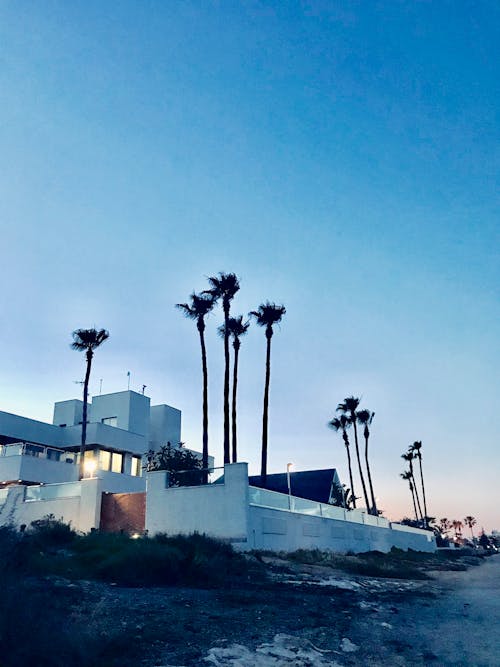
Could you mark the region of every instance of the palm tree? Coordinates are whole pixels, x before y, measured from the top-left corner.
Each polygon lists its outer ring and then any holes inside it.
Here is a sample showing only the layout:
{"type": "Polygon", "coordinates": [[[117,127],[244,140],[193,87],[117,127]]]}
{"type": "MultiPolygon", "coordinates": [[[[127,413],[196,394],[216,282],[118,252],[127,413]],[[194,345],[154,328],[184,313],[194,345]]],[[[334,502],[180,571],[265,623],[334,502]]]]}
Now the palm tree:
{"type": "Polygon", "coordinates": [[[445,517],[446,518],[441,518],[439,524],[439,529],[442,534],[447,535],[448,531],[452,526],[451,522],[445,517]]]}
{"type": "Polygon", "coordinates": [[[176,305],[184,314],[188,318],[196,321],[196,325],[199,333],[202,359],[203,389],[203,404],[202,408],[203,412],[202,425],[203,432],[202,437],[202,467],[205,472],[208,467],[208,377],[206,348],[204,335],[205,329],[205,316],[213,309],[215,302],[214,298],[210,295],[202,294],[197,294],[193,292],[190,297],[192,303],[180,303],[176,305]]]}
{"type": "Polygon", "coordinates": [[[415,441],[412,446],[410,446],[409,450],[413,455],[413,457],[418,459],[419,463],[420,476],[424,509],[424,527],[427,527],[428,523],[428,517],[426,501],[424,481],[423,477],[422,464],[422,441],[415,441]]]}
{"type": "Polygon", "coordinates": [[[84,469],[84,455],[86,442],[88,397],[88,388],[91,370],[92,359],[94,355],[94,350],[109,338],[109,332],[103,328],[99,330],[92,328],[90,329],[78,329],[72,332],[73,340],[71,345],[72,349],[79,351],[85,351],[87,364],[85,377],[83,385],[83,402],[82,425],[80,452],[80,468],[79,473],[80,479],[83,479],[84,469]]]}
{"type": "Polygon", "coordinates": [[[420,516],[420,517],[423,522],[423,516],[420,503],[416,482],[414,474],[413,463],[414,456],[412,452],[408,451],[400,456],[409,464],[409,471],[412,477],[413,484],[416,501],[420,516]]]}
{"type": "Polygon", "coordinates": [[[474,541],[473,526],[477,523],[475,518],[472,516],[466,516],[464,519],[464,523],[470,528],[472,540],[474,541]]]}
{"type": "Polygon", "coordinates": [[[409,486],[412,497],[414,508],[415,516],[418,523],[419,520],[415,499],[414,487],[413,482],[413,477],[410,471],[406,471],[402,473],[401,472],[400,476],[402,479],[409,482],[409,486]]]}
{"type": "Polygon", "coordinates": [[[281,321],[286,312],[285,306],[267,302],[260,305],[256,311],[252,311],[248,314],[254,317],[259,326],[265,327],[265,333],[267,341],[265,385],[263,411],[262,445],[261,460],[261,484],[265,487],[267,479],[267,462],[268,440],[268,408],[269,400],[270,366],[271,340],[273,333],[273,326],[281,321]]]}
{"type": "Polygon", "coordinates": [[[354,429],[356,453],[361,481],[364,495],[366,508],[369,513],[370,509],[370,504],[368,498],[365,481],[361,464],[357,428],[356,411],[361,399],[351,396],[344,399],[344,402],[340,403],[337,408],[337,411],[341,412],[349,417],[354,429]]]}
{"type": "Polygon", "coordinates": [[[228,322],[230,314],[230,306],[233,298],[240,288],[239,282],[237,276],[233,273],[226,273],[220,272],[218,276],[214,276],[207,278],[211,288],[204,293],[211,295],[216,300],[221,299],[224,316],[224,325],[225,329],[224,338],[224,351],[225,361],[224,384],[224,463],[230,463],[230,439],[229,434],[230,430],[229,409],[229,368],[230,364],[229,349],[229,335],[228,322]]]}
{"type": "Polygon", "coordinates": [[[334,417],[328,424],[328,426],[337,432],[342,430],[342,436],[347,454],[349,475],[351,488],[350,489],[353,507],[355,510],[356,506],[356,497],[354,492],[354,488],[350,452],[350,445],[347,433],[347,429],[350,424],[350,419],[345,414],[341,414],[340,417],[334,417]]]}
{"type": "Polygon", "coordinates": [[[455,536],[457,540],[458,539],[461,538],[463,523],[459,520],[452,520],[452,526],[455,532],[455,536]]]}
{"type": "Polygon", "coordinates": [[[372,502],[371,511],[375,516],[378,516],[378,512],[374,493],[368,456],[368,444],[370,432],[369,427],[373,420],[375,413],[365,409],[357,412],[356,417],[358,423],[364,426],[365,452],[365,460],[372,502]]]}
{"type": "MultiPolygon", "coordinates": [[[[236,417],[237,413],[236,407],[237,395],[238,365],[239,350],[241,345],[240,337],[246,334],[250,325],[249,321],[243,322],[243,315],[236,317],[230,317],[228,321],[229,334],[233,340],[234,355],[233,370],[232,401],[232,462],[237,463],[237,421],[236,417]]],[[[225,325],[219,326],[219,332],[223,337],[225,334],[225,325]]]]}

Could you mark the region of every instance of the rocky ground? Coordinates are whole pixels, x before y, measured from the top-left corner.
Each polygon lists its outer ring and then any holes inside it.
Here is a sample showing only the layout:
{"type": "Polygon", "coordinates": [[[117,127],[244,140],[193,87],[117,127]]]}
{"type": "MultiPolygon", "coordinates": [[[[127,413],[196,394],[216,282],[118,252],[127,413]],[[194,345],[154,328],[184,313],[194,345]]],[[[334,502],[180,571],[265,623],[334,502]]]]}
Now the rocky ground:
{"type": "Polygon", "coordinates": [[[181,588],[125,588],[92,582],[80,582],[69,584],[77,589],[79,603],[74,607],[73,620],[81,621],[103,637],[119,629],[125,632],[137,656],[134,661],[137,666],[188,667],[199,665],[227,667],[309,667],[369,665],[500,667],[500,649],[498,630],[500,618],[500,555],[464,572],[428,572],[432,578],[425,580],[401,580],[354,575],[318,565],[303,565],[274,558],[264,559],[269,576],[227,588],[206,590],[181,588]]]}

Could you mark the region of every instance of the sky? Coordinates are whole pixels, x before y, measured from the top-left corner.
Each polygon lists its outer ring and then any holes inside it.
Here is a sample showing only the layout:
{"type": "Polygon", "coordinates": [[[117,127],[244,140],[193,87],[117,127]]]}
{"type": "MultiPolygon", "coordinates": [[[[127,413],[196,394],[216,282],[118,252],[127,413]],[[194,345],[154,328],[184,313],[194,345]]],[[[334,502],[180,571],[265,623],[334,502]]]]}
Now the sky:
{"type": "MultiPolygon", "coordinates": [[[[237,273],[242,286],[233,303],[233,314],[246,314],[267,299],[285,305],[288,312],[273,337],[269,435],[269,471],[336,467],[343,482],[349,480],[342,439],[326,427],[340,401],[348,395],[361,396],[361,406],[375,411],[370,444],[373,480],[378,504],[393,520],[412,514],[401,455],[414,440],[422,440],[429,514],[450,519],[473,515],[485,530],[500,529],[499,378],[499,78],[500,8],[497,2],[335,2],[126,1],[118,3],[3,0],[0,4],[0,221],[2,237],[0,409],[51,422],[53,402],[80,396],[85,357],[69,349],[73,329],[95,326],[110,330],[110,339],[96,352],[90,390],[108,392],[126,389],[129,370],[132,390],[145,388],[153,403],[167,403],[183,410],[183,439],[192,449],[201,449],[201,365],[197,330],[173,305],[207,287],[206,277],[222,271],[237,273]]],[[[265,352],[264,331],[253,326],[242,343],[238,402],[240,459],[259,472],[265,352]]],[[[207,322],[210,387],[210,453],[222,464],[223,345],[215,330],[222,320],[220,309],[207,322]]]]}

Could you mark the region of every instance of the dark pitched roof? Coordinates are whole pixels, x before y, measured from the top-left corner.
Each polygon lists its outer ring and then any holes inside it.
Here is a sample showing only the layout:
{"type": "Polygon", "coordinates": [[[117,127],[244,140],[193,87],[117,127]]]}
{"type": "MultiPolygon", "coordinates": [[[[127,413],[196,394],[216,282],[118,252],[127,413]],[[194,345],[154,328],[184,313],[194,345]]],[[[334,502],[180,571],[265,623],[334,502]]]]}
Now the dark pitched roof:
{"type": "MultiPolygon", "coordinates": [[[[335,469],[324,469],[318,470],[290,472],[290,479],[291,495],[306,499],[312,500],[317,502],[328,503],[331,498],[332,482],[339,479],[335,469]]],[[[288,494],[287,473],[278,473],[276,474],[268,474],[265,488],[261,483],[260,475],[248,477],[250,486],[257,487],[288,494]]]]}

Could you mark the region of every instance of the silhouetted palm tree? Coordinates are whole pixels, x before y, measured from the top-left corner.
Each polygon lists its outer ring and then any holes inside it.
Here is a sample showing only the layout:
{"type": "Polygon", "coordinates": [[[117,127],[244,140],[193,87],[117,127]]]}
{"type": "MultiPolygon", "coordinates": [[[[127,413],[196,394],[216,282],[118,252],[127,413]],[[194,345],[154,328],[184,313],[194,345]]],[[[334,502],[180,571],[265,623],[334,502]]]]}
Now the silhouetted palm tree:
{"type": "Polygon", "coordinates": [[[462,534],[463,523],[459,520],[452,520],[452,526],[455,532],[455,536],[457,539],[461,538],[462,534]]]}
{"type": "Polygon", "coordinates": [[[372,503],[371,510],[372,514],[378,517],[378,512],[374,493],[368,456],[368,444],[370,432],[369,427],[373,420],[375,413],[368,410],[361,410],[356,413],[357,422],[364,426],[365,452],[365,459],[372,503]]]}
{"type": "Polygon", "coordinates": [[[472,516],[466,516],[464,519],[464,523],[470,528],[472,540],[474,540],[473,527],[477,523],[475,518],[472,516]]]}
{"type": "Polygon", "coordinates": [[[239,282],[237,276],[233,273],[225,273],[221,272],[216,276],[209,277],[208,281],[211,287],[210,289],[205,291],[206,294],[210,294],[215,300],[221,299],[224,316],[224,324],[225,328],[224,341],[224,354],[225,360],[224,383],[224,463],[230,463],[230,439],[229,435],[230,431],[229,406],[229,378],[230,374],[229,339],[228,322],[230,315],[230,305],[233,298],[240,288],[239,282]]]}
{"type": "MultiPolygon", "coordinates": [[[[229,333],[233,340],[234,355],[233,370],[232,401],[232,462],[237,463],[237,407],[236,409],[237,397],[238,365],[239,351],[241,344],[240,338],[246,334],[250,325],[249,321],[243,322],[243,316],[229,318],[228,323],[229,333]]],[[[223,337],[225,334],[225,325],[219,326],[219,332],[223,337]]]]}
{"type": "Polygon", "coordinates": [[[215,302],[214,298],[208,294],[197,294],[193,292],[190,297],[191,303],[181,303],[176,305],[184,314],[188,318],[196,321],[196,325],[199,333],[202,361],[203,387],[203,394],[202,409],[203,413],[202,422],[202,467],[205,472],[208,467],[208,374],[206,348],[204,335],[205,329],[205,316],[213,309],[215,302]]]}
{"type": "Polygon", "coordinates": [[[415,441],[412,446],[410,446],[409,450],[413,455],[413,457],[418,459],[419,463],[420,478],[421,482],[422,492],[424,511],[424,527],[427,527],[428,523],[428,515],[426,501],[425,489],[423,476],[422,465],[422,441],[415,441]]]}
{"type": "Polygon", "coordinates": [[[415,478],[414,474],[413,463],[414,456],[412,452],[408,451],[400,456],[409,464],[409,471],[412,477],[413,484],[416,501],[420,516],[420,518],[423,522],[423,515],[421,507],[415,478]]]}
{"type": "Polygon", "coordinates": [[[439,529],[442,534],[447,535],[447,534],[449,530],[452,526],[451,522],[445,517],[446,518],[441,518],[439,524],[439,529]]]}
{"type": "Polygon", "coordinates": [[[401,472],[400,476],[403,480],[408,481],[410,490],[412,497],[414,508],[415,516],[417,521],[419,521],[415,499],[413,480],[413,477],[410,471],[406,471],[402,473],[401,472]]]}
{"type": "Polygon", "coordinates": [[[262,443],[261,464],[261,484],[265,486],[267,479],[267,462],[268,440],[268,408],[269,400],[270,366],[271,340],[273,333],[273,326],[281,321],[286,312],[285,306],[268,302],[261,304],[256,311],[252,311],[248,314],[254,317],[259,326],[265,327],[265,333],[267,342],[266,357],[266,366],[263,415],[262,443]]]}
{"type": "Polygon", "coordinates": [[[366,508],[369,513],[370,509],[370,505],[361,463],[357,430],[356,410],[359,405],[360,399],[353,396],[351,396],[344,399],[344,401],[337,406],[337,411],[341,412],[349,417],[354,429],[355,441],[355,445],[358,464],[360,477],[362,485],[366,508]]]}
{"type": "Polygon", "coordinates": [[[73,340],[71,345],[72,349],[79,351],[85,351],[87,364],[85,377],[83,385],[83,403],[82,424],[79,473],[80,479],[83,479],[84,471],[84,456],[86,441],[87,424],[88,390],[92,361],[94,354],[94,350],[109,338],[109,332],[104,329],[97,330],[94,328],[90,329],[78,329],[72,332],[73,340]]]}
{"type": "Polygon", "coordinates": [[[350,452],[350,445],[347,433],[347,429],[351,422],[348,416],[342,413],[339,417],[335,417],[328,423],[329,427],[337,432],[342,430],[342,436],[347,454],[349,475],[351,488],[350,489],[353,507],[355,510],[356,506],[356,497],[354,492],[354,488],[350,452]]]}

